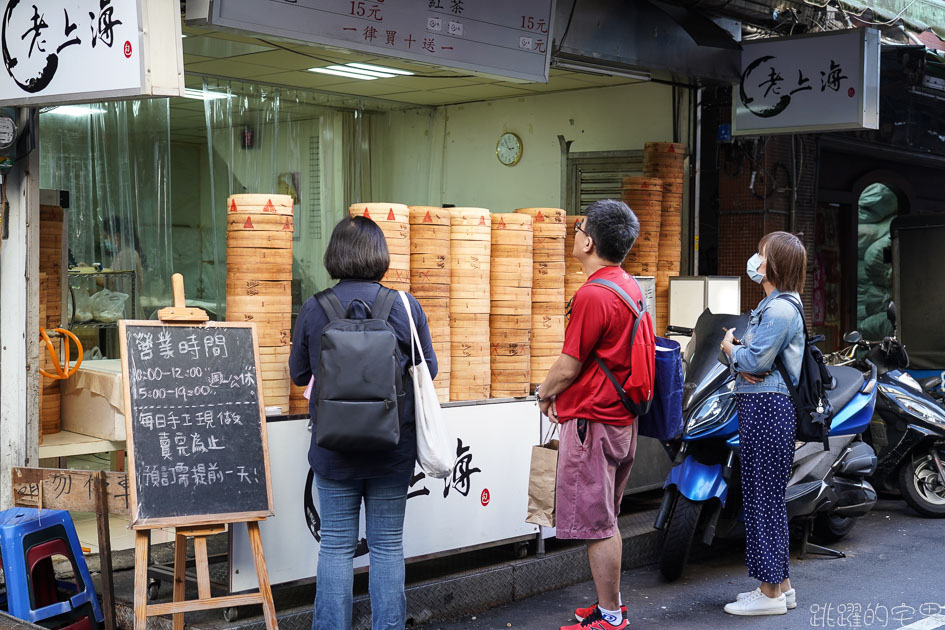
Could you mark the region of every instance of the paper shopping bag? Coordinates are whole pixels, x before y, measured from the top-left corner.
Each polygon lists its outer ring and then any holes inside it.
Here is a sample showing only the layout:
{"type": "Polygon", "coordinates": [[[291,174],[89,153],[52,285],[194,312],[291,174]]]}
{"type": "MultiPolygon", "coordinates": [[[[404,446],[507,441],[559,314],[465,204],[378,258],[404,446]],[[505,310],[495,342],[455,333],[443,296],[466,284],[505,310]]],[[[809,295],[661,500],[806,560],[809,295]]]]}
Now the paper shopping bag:
{"type": "Polygon", "coordinates": [[[533,446],[532,450],[528,494],[528,501],[526,522],[548,527],[555,527],[555,505],[556,475],[558,452],[558,439],[553,439],[542,445],[533,446]]]}

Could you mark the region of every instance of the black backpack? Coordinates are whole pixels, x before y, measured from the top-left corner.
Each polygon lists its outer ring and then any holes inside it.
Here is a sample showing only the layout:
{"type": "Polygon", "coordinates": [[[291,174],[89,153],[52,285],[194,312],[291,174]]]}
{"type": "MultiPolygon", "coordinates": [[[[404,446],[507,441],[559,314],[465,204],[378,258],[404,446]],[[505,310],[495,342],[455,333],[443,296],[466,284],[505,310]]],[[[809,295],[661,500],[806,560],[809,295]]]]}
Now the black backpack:
{"type": "Polygon", "coordinates": [[[401,354],[395,332],[388,321],[397,293],[382,286],[371,308],[361,300],[353,300],[346,311],[331,288],[314,295],[329,319],[321,334],[319,359],[315,379],[316,417],[316,443],[322,447],[341,452],[390,450],[400,442],[400,424],[397,401],[404,391],[404,377],[401,367],[401,354]],[[364,319],[351,318],[352,309],[356,303],[361,303],[368,315],[364,319]]]}
{"type": "Polygon", "coordinates": [[[791,394],[796,410],[796,440],[804,442],[822,442],[825,450],[829,450],[829,432],[833,410],[826,392],[833,387],[835,381],[828,371],[822,352],[815,344],[825,338],[821,335],[811,337],[808,332],[802,307],[799,301],[792,296],[781,294],[774,299],[783,299],[791,303],[800,315],[804,326],[805,346],[802,355],[801,369],[797,386],[794,386],[780,354],[775,358],[775,364],[791,394]]]}

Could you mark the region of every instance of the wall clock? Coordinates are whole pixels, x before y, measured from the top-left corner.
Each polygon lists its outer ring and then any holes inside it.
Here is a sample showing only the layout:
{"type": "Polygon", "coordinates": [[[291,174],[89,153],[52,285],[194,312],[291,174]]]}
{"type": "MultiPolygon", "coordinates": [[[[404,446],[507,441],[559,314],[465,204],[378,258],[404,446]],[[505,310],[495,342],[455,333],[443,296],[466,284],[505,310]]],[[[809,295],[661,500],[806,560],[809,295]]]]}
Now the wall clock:
{"type": "Polygon", "coordinates": [[[506,132],[501,135],[496,146],[496,155],[501,164],[508,166],[513,166],[519,162],[522,156],[523,150],[523,143],[520,137],[516,133],[506,132]]]}

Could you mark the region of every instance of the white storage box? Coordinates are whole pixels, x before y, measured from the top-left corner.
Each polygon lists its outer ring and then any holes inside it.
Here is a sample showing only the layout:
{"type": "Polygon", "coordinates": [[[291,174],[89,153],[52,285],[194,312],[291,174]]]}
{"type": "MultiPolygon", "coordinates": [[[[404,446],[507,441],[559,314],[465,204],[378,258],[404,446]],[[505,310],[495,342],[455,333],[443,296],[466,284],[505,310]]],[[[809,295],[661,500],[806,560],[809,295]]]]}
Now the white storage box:
{"type": "Polygon", "coordinates": [[[123,382],[120,359],[84,361],[77,372],[70,378],[61,382],[61,418],[63,430],[92,436],[107,440],[124,441],[126,437],[123,390],[123,382]]]}

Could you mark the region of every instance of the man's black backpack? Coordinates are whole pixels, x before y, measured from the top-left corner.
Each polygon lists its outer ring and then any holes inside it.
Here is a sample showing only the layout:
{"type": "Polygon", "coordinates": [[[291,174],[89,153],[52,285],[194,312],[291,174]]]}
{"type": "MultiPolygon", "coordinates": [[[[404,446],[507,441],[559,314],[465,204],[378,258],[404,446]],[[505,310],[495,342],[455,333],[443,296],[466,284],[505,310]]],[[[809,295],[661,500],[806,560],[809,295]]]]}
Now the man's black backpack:
{"type": "Polygon", "coordinates": [[[797,387],[794,386],[780,355],[775,359],[775,364],[790,392],[796,409],[796,439],[803,442],[822,442],[825,450],[829,450],[829,432],[833,410],[826,392],[834,386],[835,381],[828,371],[822,352],[815,344],[825,338],[821,335],[813,337],[809,336],[802,307],[799,301],[792,296],[781,294],[774,299],[783,299],[791,303],[800,315],[804,326],[805,346],[802,355],[801,369],[797,387]]]}
{"type": "Polygon", "coordinates": [[[397,293],[381,286],[372,307],[359,300],[353,300],[346,311],[331,288],[314,295],[329,319],[321,334],[319,360],[315,378],[316,416],[316,442],[319,446],[337,451],[379,451],[393,449],[400,441],[400,424],[397,401],[404,391],[400,352],[395,332],[388,321],[397,293]],[[352,318],[352,309],[359,303],[367,314],[367,318],[352,318]]]}

